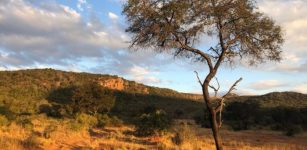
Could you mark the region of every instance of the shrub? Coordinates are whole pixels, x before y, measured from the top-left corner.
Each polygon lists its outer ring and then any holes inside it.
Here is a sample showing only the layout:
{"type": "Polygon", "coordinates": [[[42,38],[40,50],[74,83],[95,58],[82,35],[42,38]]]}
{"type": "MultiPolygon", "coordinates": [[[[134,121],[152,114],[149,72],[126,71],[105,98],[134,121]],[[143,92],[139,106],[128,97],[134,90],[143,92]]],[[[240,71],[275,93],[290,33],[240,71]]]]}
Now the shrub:
{"type": "Polygon", "coordinates": [[[16,120],[16,123],[26,129],[31,130],[33,129],[33,124],[30,119],[23,117],[19,118],[16,120]]]}
{"type": "Polygon", "coordinates": [[[104,113],[109,112],[112,107],[113,107],[115,101],[115,97],[113,96],[113,92],[110,90],[102,87],[96,83],[89,83],[91,84],[86,84],[74,87],[72,91],[72,96],[71,101],[72,99],[71,107],[74,113],[79,112],[95,115],[98,113],[104,113]]]}
{"type": "Polygon", "coordinates": [[[111,116],[111,118],[109,115],[105,114],[101,114],[97,116],[98,122],[97,127],[113,126],[119,126],[123,124],[122,120],[121,120],[115,116],[111,116]]]}
{"type": "Polygon", "coordinates": [[[285,135],[288,136],[294,136],[298,134],[303,133],[303,130],[301,126],[299,125],[294,125],[292,124],[288,126],[285,131],[285,135]]]}
{"type": "Polygon", "coordinates": [[[210,128],[211,126],[209,119],[209,115],[208,113],[204,113],[202,110],[202,112],[197,114],[198,115],[195,115],[193,119],[194,119],[195,123],[201,125],[201,127],[206,128],[210,128]]]}
{"type": "Polygon", "coordinates": [[[7,120],[6,116],[0,114],[0,126],[5,126],[9,124],[10,123],[8,119],[7,120]]]}
{"type": "Polygon", "coordinates": [[[76,114],[75,118],[77,122],[81,124],[89,127],[96,126],[98,121],[97,122],[97,118],[94,116],[89,115],[84,113],[79,113],[77,114],[76,114]]]}
{"type": "Polygon", "coordinates": [[[166,114],[166,112],[160,109],[158,109],[149,113],[144,113],[139,116],[137,120],[136,127],[136,133],[140,136],[147,136],[159,133],[162,133],[166,131],[171,127],[172,121],[170,117],[166,114]]]}
{"type": "Polygon", "coordinates": [[[75,132],[80,131],[86,127],[84,125],[80,123],[75,121],[71,121],[69,125],[70,125],[70,129],[73,131],[77,131],[75,132]]]}
{"type": "Polygon", "coordinates": [[[182,125],[175,129],[175,135],[172,139],[172,142],[177,145],[180,145],[184,143],[185,142],[187,142],[194,141],[196,137],[195,134],[195,133],[187,124],[183,124],[185,125],[182,125]]]}

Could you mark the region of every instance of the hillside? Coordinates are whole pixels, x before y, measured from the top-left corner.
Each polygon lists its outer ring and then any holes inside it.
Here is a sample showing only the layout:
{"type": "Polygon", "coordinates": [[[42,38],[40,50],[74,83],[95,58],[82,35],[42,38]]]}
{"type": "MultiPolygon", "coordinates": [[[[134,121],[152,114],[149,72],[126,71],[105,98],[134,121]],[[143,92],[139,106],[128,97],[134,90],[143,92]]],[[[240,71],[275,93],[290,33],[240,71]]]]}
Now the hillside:
{"type": "Polygon", "coordinates": [[[156,106],[161,107],[173,114],[178,108],[188,112],[187,116],[191,116],[200,110],[202,106],[198,104],[201,97],[201,95],[182,93],[169,89],[148,86],[132,81],[127,80],[117,76],[97,74],[68,72],[50,69],[29,69],[31,70],[7,71],[0,71],[0,106],[2,105],[9,106],[10,110],[18,114],[27,113],[34,114],[40,112],[39,107],[42,105],[61,105],[64,107],[66,101],[69,101],[69,87],[76,85],[81,85],[89,83],[97,83],[102,87],[108,88],[115,91],[116,95],[116,101],[112,111],[122,114],[126,117],[134,114],[148,106],[156,106]]]}
{"type": "Polygon", "coordinates": [[[258,103],[263,107],[268,107],[266,108],[275,107],[285,107],[302,108],[307,107],[307,94],[305,94],[294,92],[271,92],[273,93],[268,93],[264,95],[250,96],[237,96],[229,98],[229,101],[232,102],[236,101],[239,102],[254,102],[258,103]]]}

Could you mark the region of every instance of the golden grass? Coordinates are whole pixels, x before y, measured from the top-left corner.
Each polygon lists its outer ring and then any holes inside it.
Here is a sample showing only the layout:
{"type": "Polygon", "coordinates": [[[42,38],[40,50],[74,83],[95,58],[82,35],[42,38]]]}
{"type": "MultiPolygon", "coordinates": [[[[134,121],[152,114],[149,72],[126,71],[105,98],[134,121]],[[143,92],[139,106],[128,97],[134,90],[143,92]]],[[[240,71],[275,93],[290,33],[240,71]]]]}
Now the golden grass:
{"type": "MultiPolygon", "coordinates": [[[[60,150],[73,149],[106,149],[104,150],[113,149],[144,149],[187,150],[215,150],[214,142],[210,135],[210,131],[205,129],[201,129],[195,126],[187,126],[184,128],[174,129],[172,133],[167,133],[162,136],[142,137],[137,137],[130,133],[134,131],[134,128],[130,126],[114,127],[108,127],[104,129],[95,129],[89,130],[85,127],[78,131],[71,130],[70,124],[69,120],[55,120],[43,116],[32,118],[33,127],[32,130],[26,129],[14,123],[6,127],[0,127],[0,150],[34,150],[38,149],[53,150],[62,149],[60,150]],[[172,140],[175,134],[176,130],[184,134],[184,142],[180,145],[176,145],[172,140]],[[55,130],[50,133],[50,138],[44,137],[44,132],[49,125],[56,126],[55,130]]],[[[236,133],[228,131],[223,135],[228,138],[226,139],[224,145],[226,150],[307,150],[306,146],[307,140],[306,136],[299,138],[293,137],[292,141],[301,141],[301,143],[289,143],[288,138],[285,138],[280,135],[273,133],[266,134],[260,133],[273,142],[250,142],[258,138],[250,136],[255,132],[240,132],[236,133]],[[279,138],[274,141],[273,138],[279,138]],[[248,141],[247,138],[251,138],[248,141]]]]}

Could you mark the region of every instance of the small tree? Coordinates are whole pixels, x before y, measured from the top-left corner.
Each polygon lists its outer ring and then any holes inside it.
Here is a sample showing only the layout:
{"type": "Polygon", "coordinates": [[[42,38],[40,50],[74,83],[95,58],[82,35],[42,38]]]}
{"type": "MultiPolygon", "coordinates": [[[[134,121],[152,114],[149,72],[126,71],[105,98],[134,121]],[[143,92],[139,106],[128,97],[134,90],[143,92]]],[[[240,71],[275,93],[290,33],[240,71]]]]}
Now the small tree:
{"type": "Polygon", "coordinates": [[[95,115],[99,112],[107,112],[113,107],[115,100],[115,98],[111,90],[104,88],[99,85],[95,83],[90,83],[88,84],[80,85],[73,88],[72,93],[72,102],[71,106],[73,110],[73,112],[82,112],[90,114],[95,115]]]}
{"type": "Polygon", "coordinates": [[[281,52],[280,47],[283,42],[280,26],[276,25],[273,20],[257,10],[254,0],[128,0],[124,5],[123,13],[126,15],[129,26],[126,31],[132,34],[131,48],[142,49],[153,49],[158,52],[170,52],[175,56],[180,56],[194,59],[194,60],[206,63],[208,67],[208,73],[204,80],[201,80],[196,72],[198,80],[202,88],[205,105],[210,115],[211,125],[215,141],[216,147],[219,150],[223,149],[221,138],[219,134],[219,128],[222,124],[221,118],[221,114],[225,97],[229,95],[235,87],[242,79],[241,78],[235,82],[224,96],[216,98],[219,88],[210,85],[210,81],[216,76],[218,70],[222,63],[231,63],[240,58],[244,60],[248,60],[250,65],[265,62],[265,60],[275,61],[279,61],[281,52]],[[196,45],[204,35],[215,38],[216,44],[206,50],[198,48],[196,45]],[[215,97],[210,97],[209,92],[209,88],[215,89],[215,97]]]}

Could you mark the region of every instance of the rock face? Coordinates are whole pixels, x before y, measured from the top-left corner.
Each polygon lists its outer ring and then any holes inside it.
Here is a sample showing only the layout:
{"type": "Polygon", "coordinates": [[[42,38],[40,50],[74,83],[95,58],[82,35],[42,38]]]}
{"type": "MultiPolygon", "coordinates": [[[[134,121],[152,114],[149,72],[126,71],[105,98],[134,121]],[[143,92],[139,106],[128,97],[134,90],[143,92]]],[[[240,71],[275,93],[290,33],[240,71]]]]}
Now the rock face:
{"type": "Polygon", "coordinates": [[[97,83],[103,87],[108,88],[113,90],[124,91],[130,92],[132,93],[149,94],[148,88],[145,86],[141,84],[134,82],[129,82],[123,79],[118,77],[119,78],[99,78],[97,83]]]}
{"type": "Polygon", "coordinates": [[[125,81],[121,78],[108,78],[110,79],[99,78],[98,81],[99,85],[102,85],[100,86],[105,87],[113,90],[117,90],[121,91],[124,90],[124,83],[125,81]]]}

